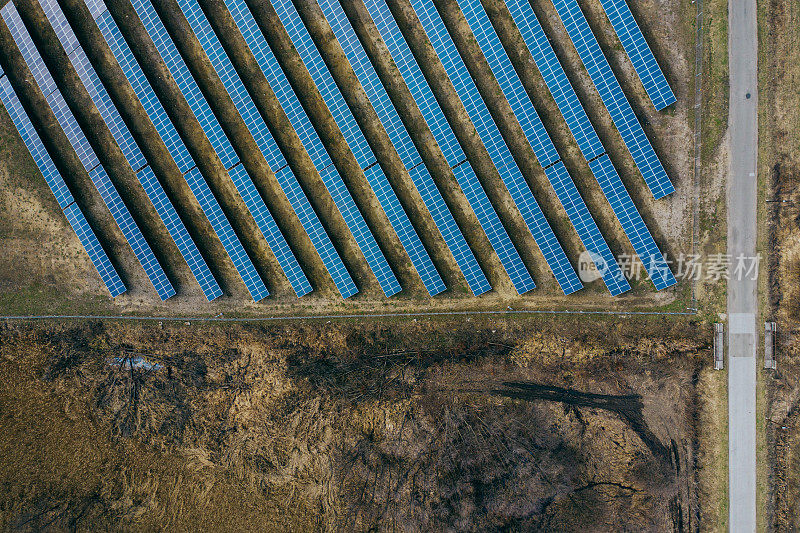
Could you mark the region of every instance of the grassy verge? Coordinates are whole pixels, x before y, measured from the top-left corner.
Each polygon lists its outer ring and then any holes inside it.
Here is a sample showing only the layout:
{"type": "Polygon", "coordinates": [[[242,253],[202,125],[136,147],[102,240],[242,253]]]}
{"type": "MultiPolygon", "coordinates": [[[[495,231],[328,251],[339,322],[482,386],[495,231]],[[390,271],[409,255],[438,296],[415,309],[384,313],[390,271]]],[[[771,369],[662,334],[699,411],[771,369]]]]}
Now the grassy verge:
{"type": "MultiPolygon", "coordinates": [[[[703,7],[703,62],[701,111],[702,115],[700,171],[696,178],[699,197],[698,221],[699,237],[695,252],[707,258],[710,254],[725,253],[727,240],[727,209],[724,182],[724,169],[727,159],[723,144],[727,128],[729,96],[727,0],[705,0],[703,7]]],[[[701,528],[713,531],[726,531],[728,518],[728,471],[727,372],[709,370],[700,377],[706,395],[702,399],[700,415],[705,432],[701,437],[698,453],[702,475],[700,481],[700,511],[701,528]]],[[[700,314],[709,322],[719,321],[719,314],[726,312],[727,288],[724,282],[709,283],[698,282],[697,295],[700,314]]]]}

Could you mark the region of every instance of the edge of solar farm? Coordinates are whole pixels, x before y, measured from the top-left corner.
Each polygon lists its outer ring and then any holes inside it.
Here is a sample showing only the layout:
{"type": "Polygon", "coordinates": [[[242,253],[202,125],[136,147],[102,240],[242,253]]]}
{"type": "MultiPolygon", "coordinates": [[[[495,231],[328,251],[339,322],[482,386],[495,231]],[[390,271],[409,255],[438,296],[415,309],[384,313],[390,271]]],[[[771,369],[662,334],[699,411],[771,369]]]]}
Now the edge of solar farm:
{"type": "Polygon", "coordinates": [[[479,0],[458,0],[459,5],[488,64],[513,111],[531,148],[573,226],[611,294],[615,296],[630,290],[630,286],[568,171],[512,64],[482,5],[479,0]]]}
{"type": "Polygon", "coordinates": [[[69,46],[68,55],[76,71],[121,150],[145,191],[161,220],[201,288],[207,300],[212,300],[222,295],[222,291],[176,210],[148,163],[130,131],[125,124],[86,54],[82,48],[76,35],[71,28],[63,12],[55,0],[45,0],[40,4],[66,51],[69,46]]]}
{"type": "Polygon", "coordinates": [[[34,128],[12,86],[9,79],[4,72],[0,72],[0,99],[8,112],[21,138],[28,148],[33,159],[82,246],[111,296],[115,297],[128,291],[100,243],[95,233],[77,204],[34,128]]]}
{"type": "Polygon", "coordinates": [[[25,62],[36,67],[30,70],[39,88],[46,87],[42,92],[56,119],[113,218],[160,297],[164,300],[174,295],[175,291],[145,238],[93,149],[56,84],[44,59],[26,27],[22,18],[13,4],[8,4],[0,11],[12,35],[25,62]]]}
{"type": "Polygon", "coordinates": [[[603,8],[651,101],[656,110],[660,111],[677,101],[675,96],[652,50],[644,36],[629,7],[626,0],[600,0],[603,8]]]}
{"type": "Polygon", "coordinates": [[[177,166],[193,195],[208,219],[217,237],[236,267],[236,257],[245,254],[241,244],[225,214],[198,168],[175,127],[112,16],[102,0],[94,0],[89,4],[90,12],[100,32],[157,132],[177,166]]]}
{"type": "Polygon", "coordinates": [[[510,14],[546,84],[593,174],[610,204],[625,233],[649,274],[656,288],[661,290],[677,283],[646,225],[611,161],[600,139],[561,64],[531,5],[528,0],[505,0],[510,14]]]}
{"type": "Polygon", "coordinates": [[[636,116],[612,69],[576,0],[551,0],[579,56],[624,142],[650,190],[657,200],[675,191],[675,189],[636,116]]]}
{"type": "MultiPolygon", "coordinates": [[[[267,207],[217,119],[152,3],[148,0],[133,0],[132,5],[139,19],[166,65],[168,70],[223,165],[228,171],[229,176],[248,210],[256,221],[260,231],[275,255],[298,295],[304,294],[310,287],[306,278],[267,207]]],[[[256,301],[266,297],[269,293],[260,275],[244,249],[239,242],[236,254],[231,256],[251,294],[256,301]]]]}

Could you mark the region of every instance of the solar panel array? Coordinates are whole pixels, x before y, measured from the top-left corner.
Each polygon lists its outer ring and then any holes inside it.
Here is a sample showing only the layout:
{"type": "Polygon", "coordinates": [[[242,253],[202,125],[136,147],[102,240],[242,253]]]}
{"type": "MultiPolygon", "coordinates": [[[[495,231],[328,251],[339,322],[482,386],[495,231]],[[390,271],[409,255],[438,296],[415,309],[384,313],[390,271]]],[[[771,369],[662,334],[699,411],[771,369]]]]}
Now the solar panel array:
{"type": "Polygon", "coordinates": [[[402,160],[434,221],[463,274],[473,294],[479,295],[492,289],[468,244],[431,176],[381,82],[357,36],[337,0],[321,0],[320,5],[368,97],[376,111],[399,155],[402,160]]]}
{"type": "MultiPolygon", "coordinates": [[[[621,180],[528,0],[505,1],[573,136],[632,245],[659,291],[677,282],[621,180]]],[[[458,0],[473,34],[562,205],[613,295],[631,289],[558,153],[480,1],[458,0]]],[[[409,0],[514,201],[565,295],[583,287],[525,180],[433,3],[409,0]]],[[[337,0],[317,0],[433,220],[475,296],[492,288],[431,176],[347,16],[337,0]]],[[[536,287],[479,181],[458,140],[384,0],[364,0],[422,114],[517,291],[521,294],[536,287]]],[[[447,289],[291,0],[272,0],[274,7],[429,294],[435,295],[447,289]]],[[[177,0],[185,16],[344,299],[359,291],[253,100],[255,94],[243,83],[197,0],[177,0]]],[[[224,1],[387,296],[402,289],[308,116],[244,0],[224,1]]],[[[132,0],[132,5],[298,296],[312,292],[312,287],[261,196],[149,0],[132,0]]],[[[221,295],[222,291],[62,13],[57,0],[40,0],[45,14],[96,107],[209,300],[221,295]]],[[[102,0],[87,0],[87,5],[127,77],[255,301],[270,294],[233,229],[102,0]]],[[[12,3],[0,10],[22,55],[68,140],[160,297],[166,300],[176,292],[56,85],[12,3]]],[[[552,0],[580,57],[643,177],[657,200],[675,190],[589,26],[576,0],[552,0]]],[[[66,216],[113,297],[127,290],[33,127],[7,79],[0,68],[0,97],[66,216]]],[[[677,101],[625,0],[600,0],[655,108],[660,110],[677,101]]]]}
{"type": "Polygon", "coordinates": [[[620,86],[591,29],[576,0],[552,0],[565,27],[579,55],[635,162],[655,198],[659,199],[673,192],[674,188],[668,176],[620,86]]]}
{"type": "MultiPolygon", "coordinates": [[[[244,271],[249,276],[250,269],[239,267],[248,263],[242,245],[204,178],[195,164],[193,159],[141,69],[110,13],[106,10],[97,9],[97,23],[126,77],[177,165],[224,248],[240,273],[244,271]]],[[[97,0],[96,5],[103,0],[97,0]]]]}
{"type": "Polygon", "coordinates": [[[14,38],[15,42],[35,80],[44,95],[51,93],[56,87],[55,81],[50,75],[44,62],[39,56],[32,39],[30,37],[14,5],[9,2],[0,11],[14,38]],[[28,58],[40,58],[34,62],[28,60],[28,58]]]}
{"type": "Polygon", "coordinates": [[[390,185],[365,137],[348,107],[302,21],[290,0],[273,0],[273,4],[283,24],[315,82],[332,114],[377,197],[379,202],[421,278],[426,288],[431,295],[437,294],[446,288],[434,267],[417,234],[390,185]]]}
{"type": "Polygon", "coordinates": [[[592,258],[596,258],[605,267],[599,270],[606,285],[613,296],[630,290],[630,286],[571,177],[561,161],[558,153],[500,40],[479,0],[458,0],[463,12],[481,48],[507,99],[550,182],[578,235],[592,258]]]}
{"type": "Polygon", "coordinates": [[[185,173],[195,166],[193,159],[140,67],[136,59],[111,15],[107,10],[103,9],[98,14],[96,20],[99,28],[117,61],[139,100],[181,172],[185,173]]]}
{"type": "Polygon", "coordinates": [[[676,98],[642,32],[625,0],[601,0],[602,5],[629,58],[656,110],[661,110],[675,102],[676,98]]]}
{"type": "Polygon", "coordinates": [[[303,144],[333,200],[385,294],[390,297],[401,289],[378,244],[330,157],[283,71],[251,13],[243,0],[226,0],[227,6],[251,51],[303,144]]]}
{"type": "Polygon", "coordinates": [[[676,283],[658,249],[639,212],[610,161],[598,136],[575,92],[528,0],[505,0],[507,5],[532,55],[535,62],[558,106],[583,155],[590,162],[590,168],[600,173],[595,176],[631,243],[657,287],[661,289],[676,283]]]}
{"type": "MultiPolygon", "coordinates": [[[[41,5],[66,50],[72,49],[69,55],[71,61],[83,83],[118,144],[160,217],[206,297],[210,301],[222,295],[222,291],[163,188],[146,162],[130,131],[125,124],[85,53],[79,46],[76,38],[57,2],[53,0],[44,0],[41,5]]],[[[95,3],[94,12],[102,4],[95,3]]]]}
{"type": "MultiPolygon", "coordinates": [[[[203,95],[149,0],[134,0],[132,4],[144,26],[215,151],[226,168],[230,169],[239,162],[238,157],[203,95]]],[[[290,264],[280,264],[287,276],[297,272],[296,261],[285,240],[275,224],[246,170],[241,170],[234,184],[274,253],[279,259],[289,257],[293,259],[290,264]]],[[[237,239],[231,242],[236,248],[230,256],[254,300],[258,301],[269,294],[265,285],[252,262],[237,239]]],[[[292,286],[298,294],[303,294],[303,288],[308,281],[299,283],[296,277],[292,286]]]]}
{"type": "Polygon", "coordinates": [[[437,11],[432,3],[419,0],[412,0],[412,5],[433,46],[487,149],[509,192],[564,293],[569,294],[582,288],[582,284],[567,258],[555,235],[512,156],[465,66],[437,11]]]}
{"type": "MultiPolygon", "coordinates": [[[[174,295],[175,291],[150,247],[113,184],[103,168],[90,144],[67,105],[60,91],[56,88],[51,75],[46,68],[39,68],[36,73],[46,82],[49,78],[52,92],[44,94],[55,116],[113,217],[157,292],[163,301],[174,295]]],[[[27,65],[40,65],[44,63],[35,47],[16,10],[9,4],[3,11],[3,15],[16,42],[25,44],[20,50],[27,65]]]]}
{"type": "Polygon", "coordinates": [[[69,222],[110,294],[114,297],[126,292],[126,288],[91,227],[73,198],[67,186],[46,150],[6,76],[0,74],[0,98],[28,149],[69,222]]]}
{"type": "Polygon", "coordinates": [[[365,3],[393,58],[443,154],[451,167],[458,182],[516,290],[521,294],[534,287],[533,281],[481,185],[456,136],[425,79],[384,0],[366,0],[365,3]]]}
{"type": "Polygon", "coordinates": [[[156,210],[199,285],[205,296],[210,301],[222,296],[223,292],[184,224],[178,215],[173,205],[166,194],[150,166],[146,166],[137,172],[137,178],[150,198],[156,210]]]}
{"type": "Polygon", "coordinates": [[[70,60],[92,99],[109,128],[120,149],[133,170],[137,171],[146,166],[147,162],[117,110],[84,52],[81,48],[76,48],[69,55],[70,60]]]}
{"type": "Polygon", "coordinates": [[[345,298],[356,294],[358,290],[339,255],[288,164],[253,101],[196,0],[179,0],[179,4],[205,52],[211,61],[236,107],[274,173],[331,276],[341,295],[345,298]]]}

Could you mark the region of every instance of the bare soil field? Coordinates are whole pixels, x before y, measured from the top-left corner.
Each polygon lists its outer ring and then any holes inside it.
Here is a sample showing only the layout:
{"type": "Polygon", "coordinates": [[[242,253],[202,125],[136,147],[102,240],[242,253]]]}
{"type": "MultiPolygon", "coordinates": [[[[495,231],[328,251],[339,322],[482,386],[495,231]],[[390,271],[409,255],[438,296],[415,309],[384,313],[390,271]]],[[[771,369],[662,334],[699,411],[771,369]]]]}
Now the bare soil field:
{"type": "MultiPolygon", "coordinates": [[[[196,53],[200,44],[185,31],[186,25],[173,1],[159,2],[158,9],[170,31],[176,31],[179,48],[193,58],[188,62],[228,133],[317,291],[297,300],[250,216],[181,96],[124,1],[107,2],[124,33],[139,44],[133,48],[159,93],[168,95],[170,116],[186,135],[187,143],[242,239],[274,295],[258,305],[252,302],[199,208],[138,105],[126,105],[122,115],[146,146],[148,160],[159,161],[156,171],[227,294],[212,303],[206,302],[161,224],[156,221],[132,176],[122,172],[117,177],[124,198],[141,211],[140,221],[179,294],[161,303],[116,227],[103,214],[95,191],[88,187],[80,202],[92,207],[90,219],[101,231],[101,239],[131,290],[111,301],[78,246],[6,115],[0,112],[0,187],[6,192],[0,213],[5,246],[0,271],[0,314],[119,314],[171,316],[266,316],[520,309],[576,309],[685,311],[692,306],[690,282],[684,281],[673,289],[656,293],[649,281],[632,279],[633,292],[612,299],[599,281],[572,296],[562,295],[448,82],[433,86],[435,92],[454,104],[444,112],[465,122],[464,148],[539,287],[525,296],[517,296],[427,128],[403,84],[389,84],[405,121],[421,125],[411,131],[429,168],[495,290],[477,299],[470,295],[464,281],[359,86],[345,81],[352,75],[316,5],[300,3],[300,11],[327,58],[335,58],[333,70],[399,196],[450,290],[437,298],[428,297],[354,159],[268,4],[255,13],[291,78],[307,88],[298,93],[342,175],[405,288],[402,295],[386,300],[300,143],[235,31],[224,41],[246,83],[260,87],[256,104],[268,117],[271,128],[302,185],[362,292],[342,302],[262,157],[254,153],[252,139],[207,62],[196,53]]],[[[710,123],[704,146],[708,170],[693,178],[694,7],[677,2],[636,4],[633,8],[678,97],[678,103],[662,114],[654,112],[598,1],[581,3],[604,49],[678,190],[667,199],[653,201],[549,3],[542,2],[535,7],[613,160],[661,248],[673,259],[682,254],[717,252],[722,217],[720,180],[725,156],[719,148],[725,133],[712,125],[726,105],[718,96],[720,49],[706,45],[711,73],[707,80],[710,123]],[[698,182],[701,230],[696,243],[692,236],[695,178],[698,182]]],[[[616,255],[633,252],[535,69],[528,68],[522,82],[536,95],[535,104],[594,216],[616,255]]],[[[498,121],[515,154],[525,160],[524,173],[575,266],[582,247],[525,142],[504,98],[490,103],[509,119],[498,121]]],[[[70,1],[76,21],[86,21],[78,35],[88,44],[115,101],[131,102],[131,93],[79,2],[70,1]]],[[[485,3],[505,44],[521,44],[502,2],[489,0],[485,3]]],[[[345,4],[358,32],[377,36],[359,1],[345,4]]],[[[437,2],[449,25],[459,32],[466,30],[454,0],[437,2]]],[[[379,58],[381,76],[390,80],[395,69],[378,40],[369,53],[379,58]]],[[[232,23],[220,2],[207,1],[211,23],[223,28],[232,23]]],[[[41,10],[33,5],[21,10],[43,35],[49,35],[41,10]]],[[[697,287],[700,299],[718,302],[719,283],[697,287]]],[[[479,67],[477,81],[482,88],[496,84],[485,66],[479,67]]],[[[708,20],[713,29],[721,6],[712,0],[708,20]]],[[[111,161],[120,154],[107,137],[104,146],[111,161]]],[[[68,182],[82,184],[79,168],[66,175],[68,182]]],[[[426,40],[411,41],[415,53],[425,53],[426,40]]],[[[67,99],[85,103],[80,92],[65,91],[67,99]]],[[[87,105],[86,116],[78,119],[91,122],[97,111],[87,105]]],[[[400,11],[409,7],[405,0],[391,0],[400,11]]],[[[426,61],[422,68],[441,69],[439,64],[426,61]]],[[[69,67],[55,77],[70,80],[69,67]]],[[[705,37],[714,45],[714,33],[705,37]]]]}
{"type": "Polygon", "coordinates": [[[800,50],[800,7],[793,1],[773,0],[760,5],[760,93],[763,99],[760,111],[760,174],[764,182],[766,200],[762,214],[766,222],[764,239],[769,268],[768,288],[765,292],[765,320],[776,320],[779,330],[777,349],[778,368],[776,372],[767,371],[764,381],[766,400],[766,424],[767,501],[766,518],[768,527],[776,531],[791,531],[800,529],[800,388],[800,353],[796,339],[800,326],[800,260],[798,245],[800,238],[798,185],[800,181],[800,94],[798,90],[800,50]]]}
{"type": "Polygon", "coordinates": [[[716,504],[724,488],[712,459],[725,414],[716,400],[720,381],[710,366],[708,325],[655,318],[639,322],[540,320],[343,322],[261,327],[97,323],[4,326],[0,335],[0,411],[2,418],[0,478],[5,496],[0,504],[0,529],[19,531],[78,529],[213,530],[366,530],[399,528],[409,530],[627,530],[648,531],[712,529],[720,518],[716,504]]]}

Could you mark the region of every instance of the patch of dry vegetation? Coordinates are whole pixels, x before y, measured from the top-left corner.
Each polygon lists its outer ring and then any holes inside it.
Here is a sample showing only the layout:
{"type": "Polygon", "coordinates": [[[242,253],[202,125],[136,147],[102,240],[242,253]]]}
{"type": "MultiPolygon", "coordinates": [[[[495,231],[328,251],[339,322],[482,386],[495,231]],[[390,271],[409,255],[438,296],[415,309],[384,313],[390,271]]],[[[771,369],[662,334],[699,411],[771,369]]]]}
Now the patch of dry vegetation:
{"type": "Polygon", "coordinates": [[[766,221],[767,233],[765,240],[768,253],[768,299],[765,315],[778,322],[777,372],[767,375],[765,380],[767,403],[766,411],[767,473],[768,504],[766,515],[767,524],[776,530],[786,531],[800,529],[800,389],[800,352],[794,340],[800,328],[800,224],[800,197],[797,192],[800,181],[800,155],[796,149],[800,144],[800,93],[798,89],[800,81],[800,8],[796,2],[780,0],[759,3],[760,54],[760,175],[765,181],[766,210],[760,213],[766,221]]]}
{"type": "Polygon", "coordinates": [[[704,484],[708,438],[719,434],[715,389],[709,385],[708,332],[696,324],[658,320],[638,323],[535,321],[369,323],[256,327],[165,326],[101,323],[64,326],[5,328],[0,336],[0,412],[2,416],[0,479],[6,496],[0,504],[0,528],[20,530],[123,527],[141,529],[357,530],[399,528],[414,530],[464,529],[637,530],[694,529],[710,516],[704,507],[718,499],[720,487],[704,484]]]}

